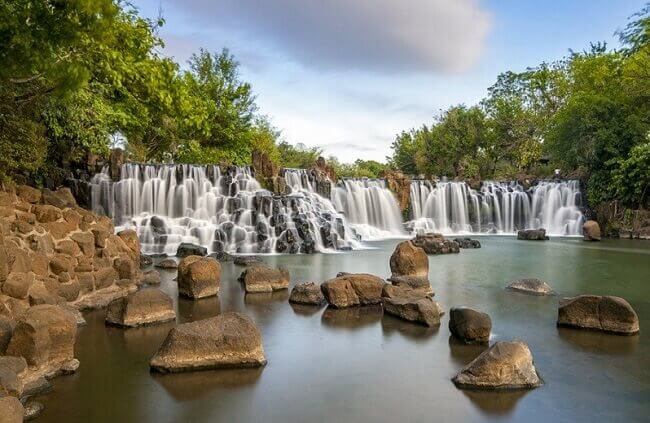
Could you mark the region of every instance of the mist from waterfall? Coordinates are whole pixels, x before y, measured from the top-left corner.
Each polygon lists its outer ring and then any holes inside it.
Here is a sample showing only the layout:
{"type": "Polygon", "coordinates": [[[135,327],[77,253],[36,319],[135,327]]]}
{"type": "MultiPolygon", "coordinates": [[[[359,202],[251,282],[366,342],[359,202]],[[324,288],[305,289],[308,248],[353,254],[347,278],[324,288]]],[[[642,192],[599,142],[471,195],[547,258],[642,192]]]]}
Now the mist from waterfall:
{"type": "Polygon", "coordinates": [[[411,182],[411,201],[414,220],[407,225],[416,231],[432,231],[447,234],[489,233],[512,234],[521,229],[532,229],[545,228],[548,234],[557,236],[581,235],[584,218],[580,209],[582,200],[579,182],[574,180],[566,181],[541,181],[528,189],[516,182],[483,182],[479,191],[470,188],[465,182],[433,182],[418,180],[411,182]]]}

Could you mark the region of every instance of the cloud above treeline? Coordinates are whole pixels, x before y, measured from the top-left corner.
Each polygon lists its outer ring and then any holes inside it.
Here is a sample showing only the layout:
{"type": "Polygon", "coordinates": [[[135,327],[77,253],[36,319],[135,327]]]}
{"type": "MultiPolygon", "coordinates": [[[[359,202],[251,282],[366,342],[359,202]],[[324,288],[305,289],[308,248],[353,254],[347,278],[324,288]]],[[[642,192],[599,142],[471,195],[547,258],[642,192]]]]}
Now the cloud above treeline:
{"type": "Polygon", "coordinates": [[[306,67],[333,70],[359,70],[383,73],[395,71],[430,72],[461,72],[469,69],[481,56],[491,24],[491,15],[475,0],[186,0],[178,7],[199,25],[234,31],[266,48],[273,48],[306,67]]]}

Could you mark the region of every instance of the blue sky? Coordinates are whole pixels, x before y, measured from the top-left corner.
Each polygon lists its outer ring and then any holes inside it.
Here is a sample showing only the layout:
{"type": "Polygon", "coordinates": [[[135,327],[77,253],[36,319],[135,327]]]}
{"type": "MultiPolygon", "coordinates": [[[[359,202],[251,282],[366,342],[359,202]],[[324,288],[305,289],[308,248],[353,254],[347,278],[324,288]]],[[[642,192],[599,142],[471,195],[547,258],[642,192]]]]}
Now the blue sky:
{"type": "Polygon", "coordinates": [[[542,62],[562,58],[570,49],[583,50],[592,41],[605,41],[612,46],[618,45],[614,32],[625,25],[629,16],[642,8],[646,1],[618,0],[530,1],[518,0],[169,0],[135,0],[143,16],[156,18],[161,10],[166,23],[159,33],[166,42],[165,53],[184,65],[191,54],[202,47],[213,52],[227,46],[240,62],[242,78],[252,83],[261,113],[268,115],[287,141],[322,147],[327,155],[335,155],[345,163],[360,158],[384,161],[395,135],[402,130],[428,123],[439,110],[455,104],[474,104],[482,98],[499,73],[509,70],[519,71],[542,62]]]}

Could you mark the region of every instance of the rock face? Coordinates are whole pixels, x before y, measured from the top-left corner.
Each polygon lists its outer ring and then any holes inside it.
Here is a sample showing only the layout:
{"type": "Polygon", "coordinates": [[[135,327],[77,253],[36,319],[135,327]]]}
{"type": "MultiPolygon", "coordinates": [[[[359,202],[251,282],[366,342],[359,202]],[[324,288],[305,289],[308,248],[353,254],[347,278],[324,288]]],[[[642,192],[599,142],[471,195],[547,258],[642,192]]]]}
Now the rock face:
{"type": "Polygon", "coordinates": [[[178,275],[177,279],[179,294],[194,299],[202,298],[217,295],[219,291],[220,281],[221,267],[219,262],[211,258],[206,258],[198,256],[186,256],[180,263],[178,269],[178,275]]]}
{"type": "Polygon", "coordinates": [[[388,170],[381,175],[386,181],[388,188],[392,191],[396,198],[403,216],[407,216],[410,209],[410,199],[411,179],[399,171],[388,170]]]}
{"type": "Polygon", "coordinates": [[[587,220],[583,225],[583,239],[586,241],[601,241],[601,231],[598,222],[591,220],[587,220]]]}
{"type": "Polygon", "coordinates": [[[262,263],[257,263],[251,265],[239,275],[239,281],[244,285],[246,293],[267,293],[284,289],[288,289],[290,276],[288,270],[282,266],[278,269],[272,268],[262,263]]]}
{"type": "Polygon", "coordinates": [[[423,249],[414,245],[412,241],[403,241],[397,245],[390,259],[390,266],[393,277],[400,276],[413,276],[426,277],[428,276],[429,266],[428,257],[423,249]]]}
{"type": "Polygon", "coordinates": [[[0,397],[0,423],[22,423],[24,418],[24,408],[21,402],[17,398],[10,396],[0,397]]]}
{"type": "Polygon", "coordinates": [[[173,306],[173,301],[168,295],[157,289],[143,289],[126,297],[117,299],[110,303],[107,309],[106,316],[106,323],[112,325],[123,327],[134,327],[159,323],[170,321],[175,319],[176,315],[173,306]]]}
{"type": "Polygon", "coordinates": [[[298,304],[313,305],[320,305],[325,302],[324,296],[319,286],[312,282],[307,282],[296,285],[292,290],[289,300],[289,302],[298,304]]]}
{"type": "Polygon", "coordinates": [[[38,305],[28,309],[22,317],[18,320],[6,352],[8,355],[25,358],[30,369],[49,378],[61,374],[74,372],[80,363],[74,357],[74,346],[77,326],[75,317],[65,309],[52,305],[38,305]]]}
{"type": "Polygon", "coordinates": [[[454,241],[458,244],[460,248],[465,249],[472,249],[481,248],[481,245],[479,241],[474,239],[468,238],[455,238],[454,241]]]}
{"type": "Polygon", "coordinates": [[[385,312],[405,320],[423,324],[429,326],[436,326],[440,324],[440,318],[444,313],[440,305],[429,297],[422,295],[408,287],[396,287],[389,285],[385,285],[382,294],[382,302],[385,312]]]}
{"type": "Polygon", "coordinates": [[[366,274],[361,274],[343,273],[334,278],[326,281],[321,284],[321,289],[326,299],[331,306],[338,308],[342,308],[354,306],[377,304],[381,303],[381,294],[385,281],[377,276],[366,274]]]}
{"type": "Polygon", "coordinates": [[[546,240],[550,239],[546,235],[546,229],[528,229],[526,230],[519,230],[517,234],[517,239],[522,240],[546,240]]]}
{"type": "Polygon", "coordinates": [[[229,312],[207,319],[179,325],[171,330],[159,350],[150,361],[151,368],[160,372],[177,372],[221,368],[258,367],[266,364],[261,334],[251,319],[243,314],[233,312],[229,312]]]}
{"type": "Polygon", "coordinates": [[[639,332],[639,320],[637,314],[628,302],[623,298],[612,296],[581,295],[576,297],[562,299],[559,304],[557,325],[578,328],[602,331],[618,334],[627,335],[632,335],[639,332]]]}
{"type": "Polygon", "coordinates": [[[542,385],[543,383],[535,368],[532,355],[526,343],[519,341],[508,342],[497,342],[462,369],[452,380],[458,388],[465,389],[488,390],[498,390],[531,389],[542,385]]]}
{"type": "Polygon", "coordinates": [[[491,320],[488,314],[464,307],[453,307],[450,311],[449,329],[453,336],[465,343],[488,343],[491,331],[491,320]]]}
{"type": "Polygon", "coordinates": [[[181,243],[177,249],[176,256],[181,258],[186,257],[191,255],[200,256],[207,256],[208,252],[206,247],[190,243],[181,243]]]}
{"type": "Polygon", "coordinates": [[[535,295],[549,295],[553,294],[552,288],[545,282],[535,278],[526,278],[522,279],[519,279],[512,282],[506,287],[506,289],[525,293],[535,295]]]}
{"type": "Polygon", "coordinates": [[[460,246],[454,241],[449,240],[445,238],[440,234],[418,234],[412,241],[414,245],[423,249],[426,254],[433,255],[455,253],[460,253],[460,246]]]}

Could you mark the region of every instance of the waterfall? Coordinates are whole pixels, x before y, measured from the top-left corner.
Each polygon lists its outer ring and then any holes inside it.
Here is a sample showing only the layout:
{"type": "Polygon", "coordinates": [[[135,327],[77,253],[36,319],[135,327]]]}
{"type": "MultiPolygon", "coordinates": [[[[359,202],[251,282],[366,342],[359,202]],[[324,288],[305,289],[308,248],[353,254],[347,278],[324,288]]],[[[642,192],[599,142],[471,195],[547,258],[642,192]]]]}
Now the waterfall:
{"type": "Polygon", "coordinates": [[[143,252],[174,254],[181,241],[207,246],[209,252],[250,253],[308,253],[318,251],[346,250],[361,247],[358,237],[329,200],[318,195],[312,189],[307,177],[304,181],[298,170],[287,175],[291,191],[290,195],[276,196],[261,187],[247,167],[228,167],[225,171],[217,166],[132,164],[123,164],[119,181],[113,182],[108,174],[108,167],[93,177],[91,183],[92,211],[112,217],[117,229],[132,228],[137,231],[143,252]]]}
{"type": "Polygon", "coordinates": [[[377,239],[404,236],[403,223],[399,207],[395,198],[383,179],[353,178],[347,178],[340,181],[332,193],[332,201],[337,209],[345,215],[353,228],[361,235],[362,239],[377,239]]]}
{"type": "Polygon", "coordinates": [[[584,218],[580,209],[582,203],[579,182],[574,180],[566,181],[541,181],[528,189],[516,182],[483,182],[479,192],[473,189],[463,182],[442,182],[432,183],[428,181],[414,180],[411,185],[410,193],[414,220],[407,225],[412,229],[418,231],[434,231],[448,234],[467,233],[490,233],[511,234],[521,229],[531,229],[544,228],[550,235],[580,235],[584,218]]]}

